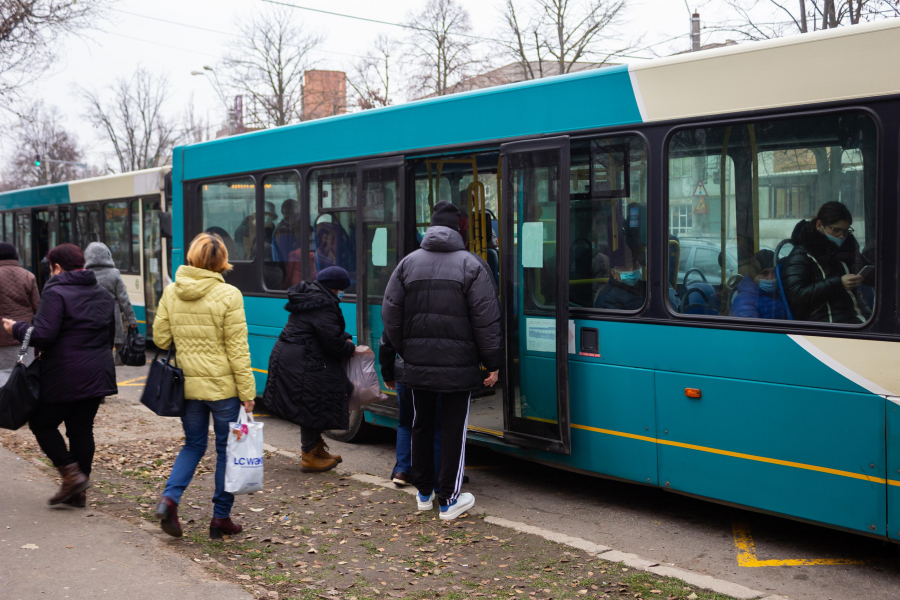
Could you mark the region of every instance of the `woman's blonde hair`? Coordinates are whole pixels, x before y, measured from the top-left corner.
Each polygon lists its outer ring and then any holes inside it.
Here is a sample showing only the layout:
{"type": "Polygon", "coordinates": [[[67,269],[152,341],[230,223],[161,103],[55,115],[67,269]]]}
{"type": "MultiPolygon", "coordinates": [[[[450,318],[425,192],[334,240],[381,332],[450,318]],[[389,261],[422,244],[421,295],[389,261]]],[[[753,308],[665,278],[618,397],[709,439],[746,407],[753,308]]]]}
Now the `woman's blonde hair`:
{"type": "Polygon", "coordinates": [[[233,267],[228,262],[228,251],[221,237],[217,234],[205,232],[194,237],[187,254],[187,262],[191,266],[219,273],[229,272],[233,267]]]}

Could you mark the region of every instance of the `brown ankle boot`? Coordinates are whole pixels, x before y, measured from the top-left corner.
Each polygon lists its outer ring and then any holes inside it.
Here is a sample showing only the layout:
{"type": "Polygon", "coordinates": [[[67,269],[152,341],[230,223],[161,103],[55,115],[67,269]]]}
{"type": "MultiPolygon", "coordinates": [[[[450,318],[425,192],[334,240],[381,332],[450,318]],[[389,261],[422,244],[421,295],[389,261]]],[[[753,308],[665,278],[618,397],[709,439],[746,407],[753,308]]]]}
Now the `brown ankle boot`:
{"type": "Polygon", "coordinates": [[[337,466],[337,461],[332,458],[322,458],[317,454],[318,446],[309,452],[302,452],[301,467],[301,472],[321,472],[330,470],[337,466]]]}
{"type": "Polygon", "coordinates": [[[161,500],[156,510],[155,516],[160,520],[160,525],[163,531],[169,535],[178,538],[183,537],[183,531],[178,519],[178,505],[173,499],[164,496],[161,500]]]}
{"type": "Polygon", "coordinates": [[[213,518],[210,523],[210,539],[222,539],[224,535],[235,535],[242,532],[242,526],[233,522],[230,517],[228,518],[213,518]]]}
{"type": "Polygon", "coordinates": [[[57,468],[62,478],[61,486],[58,492],[47,501],[51,505],[56,505],[67,501],[76,495],[84,491],[91,486],[90,480],[80,469],[77,462],[57,468]]]}
{"type": "Polygon", "coordinates": [[[316,454],[319,458],[324,459],[332,459],[336,461],[336,463],[341,463],[342,459],[340,455],[333,455],[328,453],[328,447],[323,439],[321,440],[312,452],[316,454]]]}

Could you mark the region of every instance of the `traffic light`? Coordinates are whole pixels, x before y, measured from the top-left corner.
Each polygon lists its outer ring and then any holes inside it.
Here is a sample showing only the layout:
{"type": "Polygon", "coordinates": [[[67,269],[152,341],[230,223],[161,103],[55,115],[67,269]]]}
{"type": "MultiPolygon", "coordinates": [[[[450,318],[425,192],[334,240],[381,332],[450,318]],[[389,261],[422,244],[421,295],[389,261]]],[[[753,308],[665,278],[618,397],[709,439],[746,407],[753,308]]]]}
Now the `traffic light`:
{"type": "Polygon", "coordinates": [[[36,167],[40,167],[42,163],[41,162],[41,156],[39,155],[35,155],[34,160],[34,164],[36,167]]]}

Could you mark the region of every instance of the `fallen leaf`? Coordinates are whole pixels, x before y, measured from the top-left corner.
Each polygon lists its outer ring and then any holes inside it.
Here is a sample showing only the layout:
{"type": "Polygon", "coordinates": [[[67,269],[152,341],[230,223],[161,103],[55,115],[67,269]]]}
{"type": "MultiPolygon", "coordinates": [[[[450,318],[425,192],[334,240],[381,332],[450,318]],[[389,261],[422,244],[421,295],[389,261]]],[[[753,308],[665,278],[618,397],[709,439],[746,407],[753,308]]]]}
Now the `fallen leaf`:
{"type": "Polygon", "coordinates": [[[650,592],[651,593],[655,594],[659,594],[663,593],[662,590],[655,589],[651,589],[650,592]]]}
{"type": "Polygon", "coordinates": [[[31,543],[23,545],[19,548],[23,549],[27,549],[31,550],[40,548],[36,545],[31,543]]]}
{"type": "Polygon", "coordinates": [[[251,508],[249,509],[253,512],[260,512],[264,510],[264,508],[251,508]]]}
{"type": "Polygon", "coordinates": [[[65,547],[68,549],[72,549],[75,547],[71,545],[69,545],[65,547]]]}

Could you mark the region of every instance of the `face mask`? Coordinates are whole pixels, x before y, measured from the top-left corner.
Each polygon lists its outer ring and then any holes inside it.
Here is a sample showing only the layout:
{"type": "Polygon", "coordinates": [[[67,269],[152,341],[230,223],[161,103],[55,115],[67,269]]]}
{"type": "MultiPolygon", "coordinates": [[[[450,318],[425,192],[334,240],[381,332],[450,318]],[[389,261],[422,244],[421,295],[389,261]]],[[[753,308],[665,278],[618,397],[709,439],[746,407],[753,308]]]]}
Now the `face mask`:
{"type": "Polygon", "coordinates": [[[759,279],[759,286],[762,291],[770,295],[775,289],[776,280],[763,279],[759,279]]]}
{"type": "Polygon", "coordinates": [[[833,236],[826,233],[825,236],[826,234],[827,239],[834,243],[840,248],[846,240],[846,238],[838,238],[833,236]]]}
{"type": "Polygon", "coordinates": [[[338,299],[341,300],[344,296],[344,291],[339,291],[337,294],[338,299]]]}
{"type": "Polygon", "coordinates": [[[643,269],[639,268],[629,272],[620,272],[620,278],[621,282],[627,285],[632,286],[636,285],[641,279],[643,269]]]}

